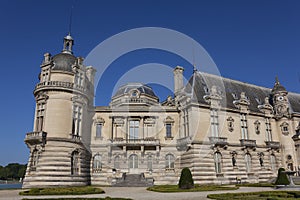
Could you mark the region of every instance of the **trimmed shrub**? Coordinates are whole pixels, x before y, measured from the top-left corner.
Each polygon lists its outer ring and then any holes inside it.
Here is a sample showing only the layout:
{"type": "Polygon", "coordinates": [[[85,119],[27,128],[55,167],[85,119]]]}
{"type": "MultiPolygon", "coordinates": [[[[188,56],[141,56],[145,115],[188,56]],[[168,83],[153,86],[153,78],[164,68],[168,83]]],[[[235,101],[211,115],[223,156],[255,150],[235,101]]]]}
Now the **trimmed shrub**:
{"type": "Polygon", "coordinates": [[[187,168],[183,168],[181,174],[178,186],[179,186],[180,189],[187,189],[194,188],[194,183],[192,175],[190,169],[186,167],[187,168]]]}
{"type": "Polygon", "coordinates": [[[275,185],[289,185],[290,183],[289,179],[288,178],[286,173],[282,173],[286,170],[283,168],[279,168],[278,171],[278,175],[276,180],[275,185]]]}

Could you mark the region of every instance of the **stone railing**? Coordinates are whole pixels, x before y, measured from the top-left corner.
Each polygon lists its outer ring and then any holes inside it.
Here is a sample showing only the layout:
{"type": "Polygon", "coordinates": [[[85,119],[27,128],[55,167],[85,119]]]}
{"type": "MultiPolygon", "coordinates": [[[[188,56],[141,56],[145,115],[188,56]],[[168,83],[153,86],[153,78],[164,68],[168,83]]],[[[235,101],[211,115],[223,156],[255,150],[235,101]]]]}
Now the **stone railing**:
{"type": "Polygon", "coordinates": [[[115,138],[111,140],[111,143],[115,145],[128,145],[132,144],[141,145],[159,145],[160,143],[159,139],[152,138],[136,139],[127,139],[127,140],[123,138],[115,138]]]}
{"type": "Polygon", "coordinates": [[[280,147],[280,142],[270,141],[265,141],[267,147],[268,147],[272,149],[279,149],[280,147]]]}
{"type": "Polygon", "coordinates": [[[70,89],[75,89],[79,90],[83,92],[85,91],[85,88],[82,86],[80,86],[76,84],[70,82],[58,81],[48,81],[46,82],[38,83],[35,88],[35,90],[36,90],[47,87],[56,87],[70,89]]]}
{"type": "Polygon", "coordinates": [[[209,139],[210,143],[216,145],[220,146],[224,146],[228,144],[227,139],[228,138],[222,137],[209,137],[209,139]]]}
{"type": "Polygon", "coordinates": [[[25,139],[25,143],[32,145],[36,144],[40,144],[45,145],[46,143],[46,141],[47,133],[42,131],[34,131],[36,132],[31,132],[27,133],[25,139]]]}
{"type": "Polygon", "coordinates": [[[240,140],[241,146],[242,146],[254,148],[256,147],[256,140],[242,139],[240,140]]]}

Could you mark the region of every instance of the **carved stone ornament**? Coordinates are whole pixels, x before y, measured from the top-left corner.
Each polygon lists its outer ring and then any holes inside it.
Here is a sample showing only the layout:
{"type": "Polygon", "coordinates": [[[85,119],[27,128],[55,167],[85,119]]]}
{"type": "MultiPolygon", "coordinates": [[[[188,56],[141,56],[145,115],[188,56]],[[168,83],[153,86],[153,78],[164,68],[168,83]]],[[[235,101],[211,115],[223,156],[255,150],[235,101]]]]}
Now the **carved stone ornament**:
{"type": "Polygon", "coordinates": [[[260,134],[260,126],[261,124],[257,119],[254,123],[255,131],[256,134],[260,134]]]}
{"type": "Polygon", "coordinates": [[[234,120],[231,116],[227,118],[227,123],[228,129],[231,133],[234,129],[234,120]]]}

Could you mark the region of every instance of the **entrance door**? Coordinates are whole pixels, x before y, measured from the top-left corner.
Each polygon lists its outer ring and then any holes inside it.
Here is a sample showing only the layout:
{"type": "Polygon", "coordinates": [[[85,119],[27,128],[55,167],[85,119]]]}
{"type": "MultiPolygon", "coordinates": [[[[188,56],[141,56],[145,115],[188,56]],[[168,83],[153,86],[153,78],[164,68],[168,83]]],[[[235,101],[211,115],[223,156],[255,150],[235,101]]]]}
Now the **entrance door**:
{"type": "Polygon", "coordinates": [[[138,171],[138,156],[136,154],[132,154],[131,156],[130,154],[129,161],[129,172],[132,173],[137,173],[138,171]]]}

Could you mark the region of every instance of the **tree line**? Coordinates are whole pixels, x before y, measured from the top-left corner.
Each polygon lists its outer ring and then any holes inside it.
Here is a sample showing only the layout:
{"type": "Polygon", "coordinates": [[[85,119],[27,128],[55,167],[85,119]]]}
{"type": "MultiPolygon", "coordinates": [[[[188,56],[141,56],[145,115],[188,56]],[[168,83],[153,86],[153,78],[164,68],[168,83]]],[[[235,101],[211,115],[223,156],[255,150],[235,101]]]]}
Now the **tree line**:
{"type": "Polygon", "coordinates": [[[0,165],[0,180],[19,180],[20,178],[24,178],[26,170],[26,164],[11,163],[4,167],[0,165]]]}

